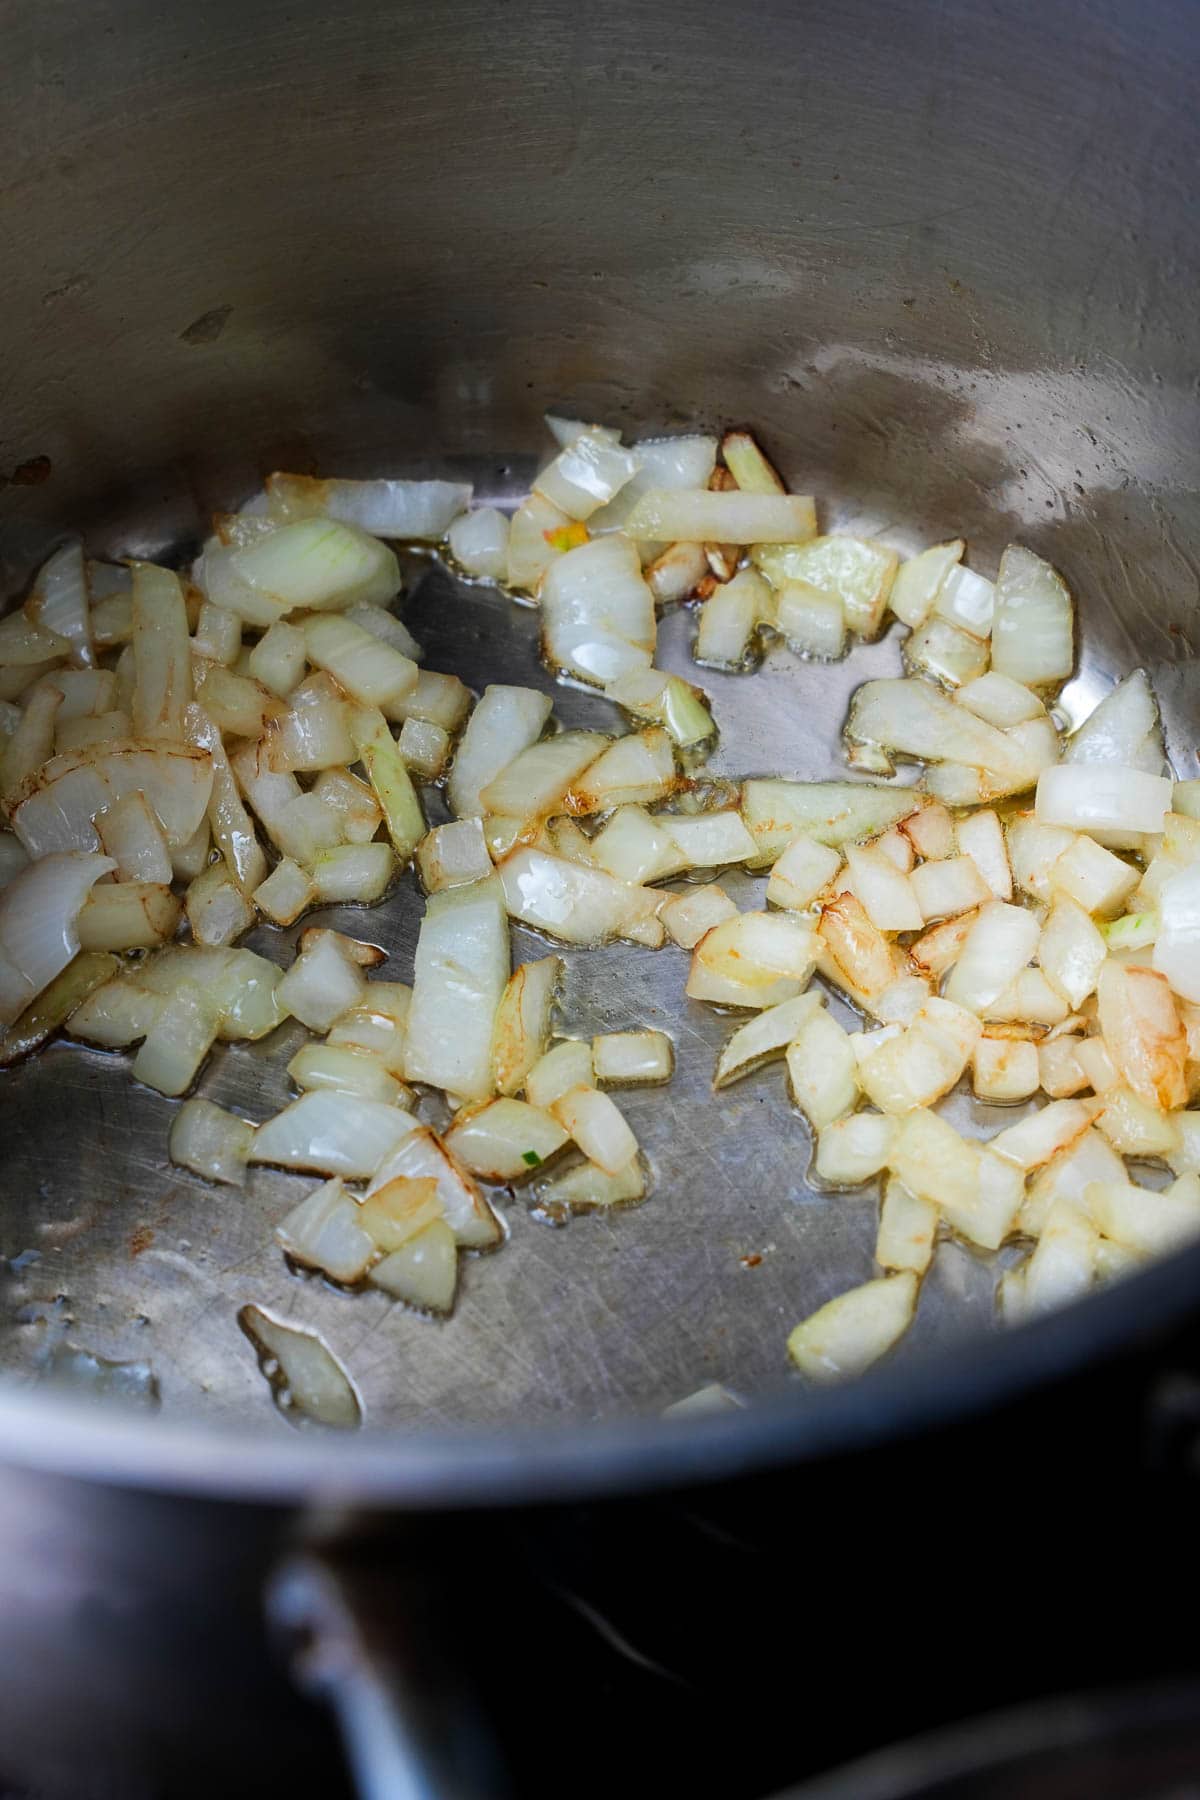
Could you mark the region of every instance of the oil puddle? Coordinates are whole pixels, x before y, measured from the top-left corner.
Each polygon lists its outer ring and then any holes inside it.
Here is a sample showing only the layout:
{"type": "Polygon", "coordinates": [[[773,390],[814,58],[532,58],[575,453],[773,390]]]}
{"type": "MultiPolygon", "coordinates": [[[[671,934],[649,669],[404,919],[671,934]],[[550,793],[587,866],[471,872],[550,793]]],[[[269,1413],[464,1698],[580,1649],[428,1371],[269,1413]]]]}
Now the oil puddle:
{"type": "Polygon", "coordinates": [[[296,1426],[315,1424],[334,1429],[355,1429],[362,1424],[363,1409],[354,1386],[340,1362],[315,1333],[283,1322],[256,1305],[246,1305],[237,1313],[239,1325],[256,1350],[259,1367],[270,1387],[275,1404],[287,1421],[296,1426]]]}

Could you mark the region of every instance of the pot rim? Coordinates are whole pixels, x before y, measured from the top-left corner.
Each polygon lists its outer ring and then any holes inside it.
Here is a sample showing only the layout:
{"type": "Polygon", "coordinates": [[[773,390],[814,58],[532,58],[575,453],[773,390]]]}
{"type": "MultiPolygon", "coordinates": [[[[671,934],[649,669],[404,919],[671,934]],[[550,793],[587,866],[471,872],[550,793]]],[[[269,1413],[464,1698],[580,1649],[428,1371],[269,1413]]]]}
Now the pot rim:
{"type": "Polygon", "coordinates": [[[1194,1307],[1200,1290],[1200,1243],[1068,1308],[986,1340],[986,1354],[959,1356],[942,1348],[901,1369],[882,1365],[855,1381],[825,1388],[783,1388],[746,1410],[674,1419],[653,1415],[516,1430],[476,1428],[405,1434],[395,1430],[331,1436],[301,1433],[264,1441],[253,1427],[217,1427],[124,1414],[70,1396],[0,1384],[0,1466],[172,1495],[265,1504],[306,1504],[418,1510],[564,1502],[710,1484],[885,1445],[901,1436],[918,1436],[1131,1354],[1147,1351],[1194,1307]]]}

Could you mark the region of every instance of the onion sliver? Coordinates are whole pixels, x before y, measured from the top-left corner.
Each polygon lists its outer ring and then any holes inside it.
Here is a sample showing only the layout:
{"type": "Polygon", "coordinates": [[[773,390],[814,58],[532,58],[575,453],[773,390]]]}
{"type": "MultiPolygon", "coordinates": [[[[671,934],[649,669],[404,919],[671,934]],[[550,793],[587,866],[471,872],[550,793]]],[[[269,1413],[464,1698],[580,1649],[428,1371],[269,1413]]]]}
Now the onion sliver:
{"type": "Polygon", "coordinates": [[[306,1093],[258,1128],[248,1160],[353,1179],[370,1178],[406,1137],[417,1129],[417,1122],[409,1114],[393,1106],[327,1090],[315,1090],[306,1093]]]}
{"type": "Polygon", "coordinates": [[[1172,782],[1164,777],[1120,765],[1078,763],[1045,769],[1037,783],[1036,816],[1040,823],[1087,831],[1099,828],[1148,833],[1160,832],[1171,803],[1172,782]]]}
{"type": "Polygon", "coordinates": [[[484,1099],[492,1092],[491,1052],[496,1015],[509,975],[509,938],[505,909],[505,890],[499,878],[493,878],[431,896],[420,929],[414,967],[413,992],[407,1023],[405,1066],[408,1079],[436,1085],[465,1099],[484,1099]]]}

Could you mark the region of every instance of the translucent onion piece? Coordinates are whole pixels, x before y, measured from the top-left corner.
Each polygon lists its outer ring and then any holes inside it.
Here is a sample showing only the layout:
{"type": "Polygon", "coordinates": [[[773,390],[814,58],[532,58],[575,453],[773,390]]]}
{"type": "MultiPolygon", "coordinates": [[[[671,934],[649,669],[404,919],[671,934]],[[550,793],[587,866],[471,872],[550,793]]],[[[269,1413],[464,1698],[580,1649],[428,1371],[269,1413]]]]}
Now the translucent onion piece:
{"type": "Polygon", "coordinates": [[[405,695],[415,687],[418,675],[416,663],[344,616],[330,615],[311,618],[303,625],[308,662],[327,670],[351,698],[366,706],[381,706],[405,695]]]}
{"type": "Polygon", "coordinates": [[[1027,758],[1006,736],[923,681],[884,679],[867,682],[855,692],[844,732],[849,741],[875,745],[926,761],[963,763],[1001,779],[1023,780],[1028,775],[1027,758]]]}
{"type": "Polygon", "coordinates": [[[77,542],[65,545],[53,554],[39,571],[25,609],[26,615],[40,628],[66,641],[70,647],[71,660],[76,666],[87,667],[95,662],[95,650],[92,636],[88,592],[81,546],[77,542]]]}
{"type": "Polygon", "coordinates": [[[89,893],[100,877],[115,870],[115,863],[108,857],[68,852],[45,856],[16,875],[0,892],[0,952],[28,986],[28,992],[16,995],[20,1001],[2,1022],[7,1025],[17,1016],[28,1000],[51,982],[79,951],[77,920],[89,893]]]}
{"type": "Polygon", "coordinates": [[[751,779],[742,783],[742,817],[757,845],[759,863],[770,864],[785,847],[801,836],[835,847],[875,836],[913,812],[912,792],[864,783],[840,782],[798,782],[776,779],[751,779]]]}
{"type": "Polygon", "coordinates": [[[865,1283],[837,1296],[793,1329],[788,1339],[788,1354],[799,1370],[814,1381],[829,1382],[859,1374],[886,1353],[906,1331],[914,1315],[918,1291],[917,1274],[907,1270],[865,1283]]]}
{"type": "Polygon", "coordinates": [[[1066,1099],[1051,1102],[1019,1123],[1000,1132],[990,1141],[988,1149],[1026,1171],[1045,1163],[1065,1150],[1090,1127],[1099,1109],[1097,1102],[1066,1099]]]}
{"type": "Polygon", "coordinates": [[[1085,1201],[1094,1223],[1104,1236],[1143,1256],[1163,1256],[1200,1234],[1200,1178],[1193,1174],[1181,1178],[1165,1191],[1149,1191],[1124,1182],[1093,1182],[1086,1188],[1085,1201]]]}
{"type": "Polygon", "coordinates": [[[1156,700],[1145,670],[1137,669],[1110,691],[1068,740],[1064,752],[1064,762],[1108,763],[1137,768],[1154,775],[1162,775],[1165,759],[1160,716],[1156,700]]]}
{"type": "Polygon", "coordinates": [[[709,574],[709,565],[704,546],[698,543],[680,543],[671,545],[647,565],[644,572],[646,580],[657,602],[665,605],[679,602],[692,597],[699,584],[709,574]]]}
{"type": "Polygon", "coordinates": [[[405,721],[397,741],[399,753],[407,768],[419,778],[428,781],[437,780],[444,771],[450,755],[450,737],[441,726],[431,722],[411,718],[405,721]]]}
{"type": "Polygon", "coordinates": [[[436,1220],[404,1244],[386,1256],[369,1271],[368,1280],[395,1299],[424,1311],[445,1314],[452,1310],[458,1276],[457,1241],[445,1221],[436,1220]]]}
{"type": "Polygon", "coordinates": [[[285,1418],[295,1415],[332,1429],[355,1429],[361,1424],[362,1406],[345,1371],[318,1337],[308,1331],[279,1322],[257,1306],[243,1306],[238,1316],[240,1326],[255,1346],[285,1418]]]}
{"type": "Polygon", "coordinates": [[[965,684],[955,695],[955,701],[998,729],[1005,730],[1043,716],[1045,709],[1040,699],[1028,688],[993,670],[965,684]]]}
{"type": "Polygon", "coordinates": [[[604,872],[532,848],[516,850],[501,863],[499,871],[509,915],[568,943],[596,944],[627,935],[653,917],[661,898],[654,891],[619,881],[604,872]]]}
{"type": "Polygon", "coordinates": [[[972,1084],[976,1098],[994,1104],[1009,1104],[1028,1099],[1037,1092],[1040,1085],[1039,1047],[1030,1040],[991,1036],[984,1032],[974,1050],[972,1084]]]}
{"type": "Polygon", "coordinates": [[[526,1095],[531,1104],[548,1110],[565,1094],[580,1086],[592,1085],[593,1081],[592,1047],[589,1040],[561,1040],[543,1054],[529,1072],[526,1083],[526,1095]]]}
{"type": "Polygon", "coordinates": [[[1073,667],[1073,603],[1062,577],[1047,563],[1022,546],[1010,545],[1002,556],[996,582],[992,645],[992,666],[998,672],[1035,689],[1067,679],[1073,667]]]}
{"type": "Polygon", "coordinates": [[[312,859],[311,871],[314,894],[319,903],[327,905],[347,903],[370,904],[379,901],[389,888],[397,871],[397,856],[389,843],[367,843],[336,845],[322,851],[312,859]]]}
{"type": "Polygon", "coordinates": [[[170,939],[178,926],[181,910],[180,902],[167,886],[153,883],[128,882],[117,884],[102,884],[92,890],[78,916],[77,929],[82,949],[116,951],[156,948],[170,939]]]}
{"type": "Polygon", "coordinates": [[[341,1180],[334,1177],[309,1195],[286,1215],[275,1228],[276,1241],[288,1256],[307,1266],[319,1269],[338,1282],[349,1283],[361,1279],[376,1254],[375,1243],[358,1221],[359,1205],[346,1191],[341,1180]]]}
{"type": "Polygon", "coordinates": [[[1185,1106],[1189,1097],[1186,1070],[1188,1043],[1176,1003],[1165,976],[1155,970],[1122,966],[1110,959],[1100,968],[1097,985],[1099,1023],[1107,1050],[1121,1078],[1143,1104],[1168,1112],[1185,1106]]]}
{"type": "Polygon", "coordinates": [[[944,580],[956,564],[960,562],[965,549],[963,540],[959,540],[932,547],[903,562],[897,571],[888,602],[891,611],[904,623],[914,628],[922,624],[931,610],[944,580]]]}
{"type": "Polygon", "coordinates": [[[43,665],[52,666],[57,660],[66,658],[71,648],[68,640],[38,625],[23,609],[0,619],[0,668],[29,671],[28,679],[32,680],[45,671],[43,665]]]}
{"type": "Polygon", "coordinates": [[[900,955],[871,922],[859,901],[850,892],[842,892],[822,907],[818,926],[821,954],[834,978],[850,992],[870,999],[886,990],[902,971],[900,955]]]}
{"type": "Polygon", "coordinates": [[[986,643],[935,614],[914,631],[903,646],[904,664],[909,671],[929,676],[951,689],[978,678],[987,669],[988,647],[986,643]]]}
{"type": "Polygon", "coordinates": [[[1093,1181],[1119,1182],[1125,1179],[1124,1164],[1099,1131],[1092,1127],[1075,1138],[1069,1146],[1041,1167],[1033,1176],[1019,1218],[1020,1229],[1027,1236],[1040,1236],[1049,1207],[1058,1199],[1065,1199],[1083,1206],[1088,1185],[1093,1181]]]}
{"type": "Polygon", "coordinates": [[[641,462],[635,452],[624,449],[603,430],[586,429],[567,445],[551,463],[541,470],[534,483],[534,490],[572,519],[586,519],[614,498],[638,471],[641,462]]]}
{"type": "MultiPolygon", "coordinates": [[[[587,863],[603,870],[621,881],[636,884],[657,880],[688,867],[688,860],[667,830],[665,817],[654,819],[640,807],[628,805],[618,808],[588,845],[587,863]]],[[[571,848],[562,849],[560,833],[556,825],[553,836],[557,847],[566,855],[571,848]]],[[[575,854],[570,860],[583,860],[575,854]]]]}
{"type": "Polygon", "coordinates": [[[654,1029],[603,1034],[592,1038],[594,1080],[609,1086],[660,1084],[670,1080],[674,1067],[674,1046],[666,1033],[654,1029]]]}
{"type": "Polygon", "coordinates": [[[948,570],[936,597],[933,610],[936,615],[978,640],[987,639],[991,633],[994,613],[995,593],[994,584],[961,564],[948,570]]]}
{"type": "Polygon", "coordinates": [[[172,1122],[169,1137],[169,1154],[172,1162],[212,1181],[240,1187],[246,1185],[249,1148],[254,1140],[255,1126],[207,1100],[191,1098],[183,1104],[172,1122]]]}
{"type": "Polygon", "coordinates": [[[508,560],[509,521],[506,516],[495,509],[486,507],[460,514],[449,526],[448,537],[450,554],[467,575],[502,582],[507,574],[508,560]]]}
{"type": "Polygon", "coordinates": [[[816,964],[817,940],[813,930],[790,915],[747,911],[714,928],[698,944],[693,954],[686,990],[689,997],[715,1003],[763,1009],[790,998],[807,982],[816,964]]]}
{"type": "Polygon", "coordinates": [[[233,575],[257,592],[281,604],[284,609],[342,609],[353,604],[387,604],[400,589],[399,569],[393,551],[361,530],[323,518],[307,518],[286,525],[231,554],[233,575]]]}
{"type": "Polygon", "coordinates": [[[592,534],[624,530],[630,514],[643,495],[653,489],[705,489],[713,473],[718,441],[713,437],[693,435],[664,439],[643,440],[633,447],[640,468],[608,504],[592,514],[588,524],[592,534]]]}
{"type": "Polygon", "coordinates": [[[479,816],[485,810],[480,799],[480,790],[539,738],[552,709],[552,698],[533,689],[505,686],[488,686],[472,714],[458,748],[450,774],[447,792],[451,807],[457,816],[479,816]]]}
{"type": "MultiPolygon", "coordinates": [[[[114,976],[118,967],[116,958],[108,954],[84,951],[63,969],[22,1012],[0,1038],[0,1067],[5,1067],[34,1052],[63,1025],[92,994],[114,976]]],[[[4,1016],[4,998],[6,991],[19,992],[23,984],[14,970],[6,984],[0,975],[0,1021],[4,1016]]]]}
{"type": "Polygon", "coordinates": [[[819,1132],[852,1109],[861,1095],[850,1035],[824,1008],[815,1008],[803,1021],[787,1050],[789,1087],[793,1101],[804,1113],[813,1129],[819,1132]]]}
{"type": "Polygon", "coordinates": [[[281,980],[279,999],[288,1012],[314,1031],[326,1031],[342,1013],[362,1002],[366,985],[357,964],[342,950],[334,933],[321,933],[311,947],[302,952],[281,980]]]}
{"type": "Polygon", "coordinates": [[[922,929],[926,916],[913,884],[877,848],[851,845],[846,849],[846,884],[854,893],[872,923],[881,931],[899,932],[922,929]]]}
{"type": "Polygon", "coordinates": [[[386,539],[441,541],[453,519],[471,503],[472,485],[438,480],[377,479],[367,480],[320,479],[277,473],[268,478],[267,491],[272,511],[292,519],[318,513],[386,539]]]}
{"type": "Polygon", "coordinates": [[[409,1114],[393,1106],[326,1090],[316,1090],[306,1093],[258,1128],[249,1160],[354,1179],[369,1179],[418,1126],[409,1114]]]}
{"type": "Polygon", "coordinates": [[[813,536],[816,528],[815,507],[811,497],[726,491],[693,490],[657,488],[644,492],[626,519],[625,531],[633,539],[670,542],[695,541],[738,545],[795,544],[813,536]]]}
{"type": "Polygon", "coordinates": [[[774,624],[792,649],[802,656],[818,660],[837,660],[844,654],[846,646],[846,615],[844,603],[839,594],[826,591],[806,581],[786,581],[778,589],[774,624]]]}
{"type": "Polygon", "coordinates": [[[503,1227],[471,1176],[463,1169],[431,1130],[423,1127],[411,1132],[385,1160],[368,1189],[369,1196],[400,1176],[413,1180],[434,1179],[441,1212],[460,1246],[476,1249],[491,1249],[503,1240],[503,1227]]]}
{"type": "Polygon", "coordinates": [[[584,772],[572,778],[564,809],[574,814],[588,814],[628,804],[646,805],[669,796],[678,784],[673,745],[669,734],[658,726],[620,739],[597,755],[584,772]]]}
{"type": "Polygon", "coordinates": [[[355,745],[384,817],[393,848],[402,861],[407,860],[425,833],[425,820],[421,805],[402,757],[384,717],[376,708],[355,708],[351,716],[351,731],[355,745]]]}
{"type": "Polygon", "coordinates": [[[569,551],[548,569],[541,591],[544,652],[552,665],[586,682],[602,686],[634,668],[651,666],[656,638],[653,597],[642,576],[636,549],[627,537],[614,534],[569,551]]]}
{"type": "Polygon", "coordinates": [[[616,1176],[638,1156],[637,1140],[615,1103],[606,1095],[587,1085],[580,1085],[569,1090],[552,1103],[550,1110],[554,1117],[588,1159],[609,1175],[616,1176]]]}
{"type": "Polygon", "coordinates": [[[511,1183],[527,1179],[540,1165],[552,1157],[569,1141],[567,1131],[549,1113],[520,1100],[505,1096],[457,1118],[445,1134],[445,1146],[467,1170],[489,1183],[511,1183]]]}
{"type": "MultiPolygon", "coordinates": [[[[527,498],[512,516],[508,540],[507,565],[507,583],[511,588],[536,592],[549,568],[567,549],[572,527],[568,516],[542,496],[534,493],[527,498]]],[[[575,528],[582,539],[586,540],[586,528],[581,525],[575,528]]]]}
{"type": "Polygon", "coordinates": [[[173,572],[141,561],[133,565],[132,615],[132,641],[135,671],[132,710],[134,733],[142,739],[162,738],[175,742],[182,742],[184,713],[192,697],[190,647],[186,609],[179,579],[173,572]]]}
{"type": "Polygon", "coordinates": [[[981,1012],[1000,996],[1035,954],[1039,936],[1038,922],[1034,915],[1020,908],[996,901],[990,903],[979,910],[947,985],[946,998],[971,1011],[981,1012]]]}
{"type": "Polygon", "coordinates": [[[116,802],[97,816],[95,823],[106,853],[114,859],[119,880],[169,884],[173,878],[173,867],[159,823],[141,793],[133,793],[116,802]]]}
{"type": "Polygon", "coordinates": [[[1159,925],[1153,952],[1153,967],[1182,999],[1200,1004],[1200,861],[1193,866],[1174,875],[1163,885],[1159,899],[1159,925]]]}
{"type": "Polygon", "coordinates": [[[36,773],[51,756],[54,750],[56,721],[62,701],[61,691],[49,681],[35,687],[11,736],[4,745],[0,763],[0,774],[5,800],[10,804],[22,794],[30,779],[36,779],[36,773]]]}
{"type": "Polygon", "coordinates": [[[771,539],[765,534],[748,540],[757,546],[783,543],[782,549],[755,549],[754,561],[774,587],[781,588],[785,582],[804,582],[840,599],[848,628],[863,638],[873,638],[878,632],[899,563],[898,553],[872,540],[843,535],[813,537],[810,530],[789,534],[793,539],[811,539],[807,543],[771,539]]]}
{"type": "MultiPolygon", "coordinates": [[[[480,791],[480,802],[487,813],[535,820],[563,809],[573,782],[600,757],[612,741],[601,732],[565,731],[525,748],[480,791]]],[[[674,766],[668,741],[667,752],[673,777],[674,766]]]]}
{"type": "Polygon", "coordinates": [[[771,591],[761,576],[750,568],[736,574],[730,581],[716,589],[701,610],[694,654],[698,662],[715,667],[737,669],[746,666],[755,632],[768,616],[775,616],[771,591]]]}
{"type": "Polygon", "coordinates": [[[587,1160],[537,1188],[537,1198],[541,1207],[550,1212],[565,1208],[573,1212],[583,1212],[631,1204],[645,1198],[647,1191],[646,1177],[640,1158],[636,1158],[614,1176],[587,1160]]]}
{"type": "Polygon", "coordinates": [[[407,1024],[405,1063],[407,1078],[437,1086],[467,1100],[488,1098],[492,1090],[491,1051],[496,1014],[510,973],[505,891],[499,878],[493,877],[467,887],[455,888],[431,896],[420,929],[414,965],[413,994],[407,1024]]]}
{"type": "Polygon", "coordinates": [[[497,1093],[508,1096],[520,1093],[531,1071],[545,1052],[549,1039],[555,1004],[564,971],[563,960],[555,955],[521,965],[512,975],[507,984],[496,1012],[492,1048],[492,1080],[497,1093]]]}
{"type": "Polygon", "coordinates": [[[908,1270],[917,1275],[924,1273],[932,1259],[939,1223],[939,1214],[933,1204],[914,1195],[895,1177],[889,1177],[885,1186],[875,1247],[875,1261],[884,1270],[908,1270]]]}
{"type": "Polygon", "coordinates": [[[686,949],[693,949],[708,931],[736,915],[739,908],[718,884],[687,889],[662,904],[660,916],[663,924],[675,943],[686,949]]]}
{"type": "Polygon", "coordinates": [[[218,1033],[219,1017],[212,995],[207,994],[194,982],[180,981],[164,1000],[148,1030],[132,1066],[133,1077],[169,1097],[181,1096],[191,1087],[218,1033]]]}

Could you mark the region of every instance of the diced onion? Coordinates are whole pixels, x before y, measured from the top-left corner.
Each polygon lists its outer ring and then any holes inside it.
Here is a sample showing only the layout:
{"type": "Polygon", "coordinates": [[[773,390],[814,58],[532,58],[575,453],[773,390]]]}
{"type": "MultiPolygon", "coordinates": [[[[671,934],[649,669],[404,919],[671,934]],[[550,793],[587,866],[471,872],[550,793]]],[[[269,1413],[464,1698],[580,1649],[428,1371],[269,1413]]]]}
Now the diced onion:
{"type": "Polygon", "coordinates": [[[212,1181],[242,1187],[246,1183],[248,1154],[255,1135],[255,1126],[207,1100],[192,1099],[184,1102],[172,1123],[169,1138],[169,1154],[172,1162],[212,1181]]]}
{"type": "Polygon", "coordinates": [[[471,503],[471,484],[434,480],[379,479],[362,481],[346,480],[322,480],[278,473],[268,477],[267,490],[272,510],[289,518],[320,514],[382,537],[403,540],[439,541],[456,515],[471,503]]]}
{"type": "Polygon", "coordinates": [[[668,1034],[655,1030],[642,1030],[597,1035],[592,1042],[594,1080],[608,1086],[659,1084],[670,1080],[674,1067],[674,1047],[668,1034]]]}
{"type": "Polygon", "coordinates": [[[497,1092],[502,1095],[513,1095],[520,1092],[533,1068],[546,1052],[556,1000],[564,970],[563,960],[555,955],[521,965],[510,977],[496,1011],[492,1048],[492,1079],[497,1092]]]}
{"type": "Polygon", "coordinates": [[[461,514],[449,525],[448,536],[450,554],[467,575],[497,581],[505,579],[508,567],[509,522],[505,515],[493,508],[485,507],[461,514]]]}
{"type": "Polygon", "coordinates": [[[488,686],[472,714],[458,748],[450,774],[448,793],[451,808],[459,817],[480,815],[485,810],[480,799],[481,790],[525,749],[539,739],[552,707],[551,697],[531,689],[506,686],[488,686]]]}
{"type": "Polygon", "coordinates": [[[415,959],[412,1001],[407,1021],[406,1072],[409,1079],[438,1086],[466,1099],[485,1099],[492,1091],[491,1052],[495,1018],[509,975],[509,937],[505,914],[505,888],[493,877],[465,887],[453,888],[431,896],[420,929],[415,959]]]}
{"type": "Polygon", "coordinates": [[[908,1328],[915,1311],[919,1284],[916,1274],[907,1270],[865,1283],[840,1294],[794,1328],[787,1341],[788,1354],[799,1369],[811,1379],[827,1383],[860,1373],[890,1350],[908,1328]]]}
{"type": "Polygon", "coordinates": [[[491,1183],[510,1183],[528,1178],[542,1164],[554,1156],[568,1141],[568,1132],[549,1113],[516,1098],[502,1097],[456,1119],[445,1135],[446,1147],[468,1171],[491,1183]]]}
{"type": "Polygon", "coordinates": [[[629,538],[615,533],[570,550],[549,568],[541,592],[544,649],[550,664],[586,682],[602,686],[630,670],[652,665],[656,636],[653,597],[642,576],[638,556],[629,538]]]}
{"type": "Polygon", "coordinates": [[[238,1313],[239,1324],[256,1348],[285,1416],[295,1415],[332,1429],[354,1429],[361,1423],[362,1408],[351,1381],[325,1344],[313,1333],[275,1319],[257,1306],[247,1305],[238,1313]]]}
{"type": "Polygon", "coordinates": [[[427,1312],[445,1314],[452,1309],[458,1278],[457,1242],[449,1224],[436,1219],[404,1244],[388,1254],[369,1271],[368,1280],[393,1298],[427,1312]]]}
{"type": "Polygon", "coordinates": [[[1073,667],[1073,609],[1071,597],[1060,575],[1047,563],[1022,546],[1010,545],[1002,556],[996,582],[992,645],[992,666],[998,672],[1035,689],[1067,679],[1073,667]]]}

